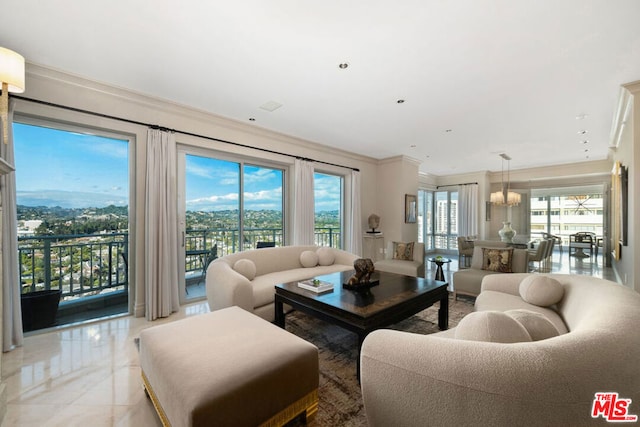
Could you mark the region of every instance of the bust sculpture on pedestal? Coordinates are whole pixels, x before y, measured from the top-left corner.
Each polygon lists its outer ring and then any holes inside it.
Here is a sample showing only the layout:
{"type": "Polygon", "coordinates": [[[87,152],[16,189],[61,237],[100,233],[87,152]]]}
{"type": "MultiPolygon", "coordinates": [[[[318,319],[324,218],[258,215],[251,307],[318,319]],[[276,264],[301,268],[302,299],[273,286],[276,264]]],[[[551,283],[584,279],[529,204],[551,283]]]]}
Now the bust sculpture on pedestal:
{"type": "Polygon", "coordinates": [[[379,216],[375,214],[371,214],[368,218],[368,224],[371,229],[370,231],[367,231],[367,233],[372,234],[377,234],[381,232],[376,230],[379,226],[380,221],[380,217],[379,216]]]}

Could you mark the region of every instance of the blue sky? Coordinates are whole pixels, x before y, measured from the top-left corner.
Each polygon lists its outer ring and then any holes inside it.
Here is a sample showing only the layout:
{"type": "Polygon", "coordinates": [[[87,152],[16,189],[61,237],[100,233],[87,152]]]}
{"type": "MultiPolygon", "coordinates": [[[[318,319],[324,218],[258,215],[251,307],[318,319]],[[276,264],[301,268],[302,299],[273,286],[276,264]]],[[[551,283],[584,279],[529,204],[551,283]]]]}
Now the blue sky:
{"type": "MultiPolygon", "coordinates": [[[[234,210],[238,208],[239,178],[239,163],[191,155],[187,155],[186,162],[186,202],[188,211],[234,210]]],[[[282,195],[283,175],[281,170],[264,167],[244,165],[244,206],[246,210],[282,210],[282,195]]],[[[340,206],[340,179],[336,177],[322,174],[315,174],[315,185],[316,211],[339,210],[340,206]]]]}
{"type": "Polygon", "coordinates": [[[69,208],[102,207],[110,205],[128,206],[128,141],[57,130],[43,127],[13,123],[14,134],[17,200],[18,204],[30,206],[60,206],[69,208]]]}
{"type": "MultiPolygon", "coordinates": [[[[70,208],[101,207],[110,205],[123,206],[128,205],[128,141],[57,130],[50,128],[14,123],[15,158],[18,204],[30,206],[60,206],[70,208]]],[[[187,210],[222,210],[238,208],[239,174],[239,163],[190,155],[186,156],[186,196],[187,210]]],[[[245,209],[256,210],[280,210],[282,206],[282,170],[245,165],[244,188],[245,209]]],[[[340,179],[334,176],[315,174],[316,212],[340,209],[340,179]]]]}

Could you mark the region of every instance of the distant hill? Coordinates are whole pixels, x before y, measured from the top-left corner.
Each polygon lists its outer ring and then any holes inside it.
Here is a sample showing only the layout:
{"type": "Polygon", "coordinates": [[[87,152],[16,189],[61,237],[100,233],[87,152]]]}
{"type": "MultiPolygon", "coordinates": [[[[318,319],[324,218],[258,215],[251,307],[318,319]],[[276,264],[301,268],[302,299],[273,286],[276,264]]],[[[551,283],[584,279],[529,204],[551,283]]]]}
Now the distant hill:
{"type": "Polygon", "coordinates": [[[84,216],[92,216],[113,215],[124,218],[128,217],[128,206],[116,206],[112,205],[102,208],[63,208],[59,206],[52,207],[42,206],[31,206],[17,205],[17,219],[22,220],[41,219],[39,220],[52,219],[69,220],[84,216]]]}
{"type": "Polygon", "coordinates": [[[124,232],[128,231],[128,207],[110,206],[102,208],[71,208],[36,206],[17,205],[17,221],[42,220],[41,224],[35,231],[35,235],[63,235],[92,234],[103,231],[124,232]]]}
{"type": "MultiPolygon", "coordinates": [[[[17,205],[17,221],[41,220],[43,224],[35,231],[36,235],[91,234],[103,231],[113,231],[126,232],[128,228],[128,207],[111,205],[103,208],[72,208],[17,205]]],[[[186,211],[186,225],[188,230],[199,229],[238,229],[239,223],[239,210],[223,210],[210,212],[194,211],[186,211]]],[[[274,210],[246,210],[243,219],[245,229],[258,228],[282,228],[282,212],[274,210]]],[[[316,212],[316,227],[321,228],[340,228],[339,211],[330,211],[316,212]]]]}

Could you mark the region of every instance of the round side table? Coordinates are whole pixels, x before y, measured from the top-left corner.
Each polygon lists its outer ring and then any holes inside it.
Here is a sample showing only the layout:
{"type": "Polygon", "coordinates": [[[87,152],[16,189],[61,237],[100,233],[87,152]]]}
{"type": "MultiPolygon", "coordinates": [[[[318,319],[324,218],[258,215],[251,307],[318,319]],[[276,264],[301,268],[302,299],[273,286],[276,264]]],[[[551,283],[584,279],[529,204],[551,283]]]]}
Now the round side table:
{"type": "Polygon", "coordinates": [[[428,258],[428,261],[435,263],[437,265],[435,277],[435,280],[440,281],[445,281],[443,270],[442,268],[443,264],[452,262],[451,261],[451,259],[445,258],[428,258]]]}

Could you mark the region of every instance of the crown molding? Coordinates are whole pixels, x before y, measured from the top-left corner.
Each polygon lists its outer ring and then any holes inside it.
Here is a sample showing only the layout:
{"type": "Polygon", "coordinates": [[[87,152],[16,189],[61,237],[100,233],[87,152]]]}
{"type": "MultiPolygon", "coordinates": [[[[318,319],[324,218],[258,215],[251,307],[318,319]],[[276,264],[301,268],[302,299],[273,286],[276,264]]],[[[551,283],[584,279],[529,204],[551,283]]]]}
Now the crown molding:
{"type": "MultiPolygon", "coordinates": [[[[139,107],[141,112],[138,117],[122,117],[129,119],[177,130],[192,131],[191,129],[182,129],[180,123],[194,122],[205,124],[209,131],[212,126],[216,127],[217,134],[208,136],[235,141],[242,144],[269,147],[275,140],[297,149],[296,154],[302,156],[306,155],[308,150],[323,153],[337,161],[341,159],[345,166],[358,167],[358,165],[344,160],[369,163],[373,165],[377,164],[377,159],[328,146],[318,142],[306,140],[219,115],[169,100],[151,96],[132,90],[110,85],[74,74],[33,63],[26,63],[26,74],[29,81],[40,81],[47,87],[52,84],[58,89],[51,92],[55,95],[60,87],[62,92],[75,90],[85,92],[87,97],[79,96],[74,99],[78,104],[68,106],[95,111],[98,97],[106,97],[112,102],[99,104],[102,110],[95,112],[119,117],[118,104],[123,103],[139,107]],[[173,123],[150,123],[150,115],[156,120],[160,117],[170,117],[173,123]],[[145,116],[145,111],[152,112],[145,116]]],[[[29,93],[29,83],[24,96],[59,104],[59,99],[47,99],[29,93]]]]}
{"type": "Polygon", "coordinates": [[[630,88],[635,89],[635,92],[640,91],[640,82],[629,85],[624,85],[620,87],[618,99],[612,122],[609,146],[611,150],[616,151],[619,147],[621,138],[624,132],[624,129],[627,123],[633,102],[633,92],[630,88]]]}
{"type": "Polygon", "coordinates": [[[399,156],[395,156],[382,159],[378,160],[377,162],[379,165],[395,163],[400,162],[404,162],[412,164],[418,167],[420,166],[421,162],[417,159],[408,156],[402,155],[397,155],[399,156]]]}
{"type": "MultiPolygon", "coordinates": [[[[606,159],[583,162],[566,164],[561,164],[534,168],[511,170],[510,175],[510,183],[512,184],[535,182],[550,180],[570,180],[575,178],[579,178],[591,182],[597,182],[610,179],[612,161],[606,159]]],[[[489,172],[489,179],[491,183],[501,182],[502,175],[501,172],[489,172]]]]}

